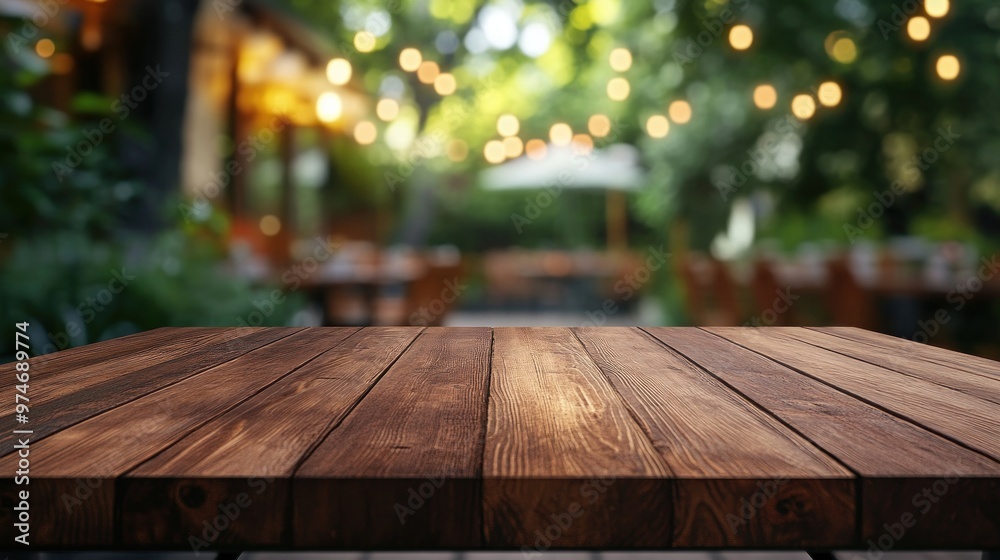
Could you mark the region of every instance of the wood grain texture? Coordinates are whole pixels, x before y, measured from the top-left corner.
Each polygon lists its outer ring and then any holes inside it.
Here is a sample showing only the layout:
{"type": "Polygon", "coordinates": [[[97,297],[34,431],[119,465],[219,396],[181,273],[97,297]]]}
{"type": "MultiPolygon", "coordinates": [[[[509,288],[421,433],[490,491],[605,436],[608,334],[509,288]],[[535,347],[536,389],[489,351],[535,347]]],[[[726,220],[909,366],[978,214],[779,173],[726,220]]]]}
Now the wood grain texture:
{"type": "Polygon", "coordinates": [[[121,479],[124,539],[130,544],[146,546],[174,542],[180,537],[204,532],[204,520],[217,514],[219,508],[237,502],[243,493],[253,500],[254,506],[241,508],[241,515],[214,541],[219,544],[238,543],[248,535],[261,542],[286,545],[291,542],[283,517],[275,520],[273,511],[286,511],[290,494],[288,480],[307,453],[345,416],[421,331],[418,327],[374,329],[326,329],[331,333],[325,342],[331,349],[226,413],[210,421],[121,479]],[[205,497],[192,503],[189,497],[193,494],[205,497]]]}
{"type": "Polygon", "coordinates": [[[614,389],[587,355],[570,329],[496,328],[495,332],[488,423],[484,461],[484,544],[488,547],[527,547],[539,552],[553,548],[606,547],[669,547],[672,514],[669,469],[632,417],[614,389]]]}
{"type": "Polygon", "coordinates": [[[919,519],[920,530],[906,532],[903,538],[894,538],[897,547],[997,546],[1000,542],[1000,510],[993,505],[1000,496],[1000,463],[951,442],[900,418],[708,332],[684,328],[652,328],[647,330],[664,344],[693,361],[737,391],[767,410],[860,475],[862,488],[859,512],[862,524],[861,547],[867,549],[866,540],[881,538],[887,524],[896,524],[906,512],[919,519]],[[959,478],[932,508],[913,504],[914,497],[937,480],[959,478]]]}
{"type": "MultiPolygon", "coordinates": [[[[293,333],[298,329],[264,329],[246,328],[187,334],[146,349],[136,349],[130,346],[111,352],[105,350],[103,362],[77,367],[58,366],[57,370],[50,370],[48,365],[32,369],[33,382],[31,398],[31,423],[35,439],[39,440],[59,430],[215,365],[220,364],[293,333]]],[[[0,443],[5,455],[10,452],[9,443],[13,442],[14,417],[5,415],[1,425],[7,428],[0,435],[0,443]]]]}
{"type": "Polygon", "coordinates": [[[853,540],[855,523],[853,475],[830,456],[683,358],[672,353],[641,330],[630,328],[581,328],[575,330],[588,352],[618,391],[675,476],[674,487],[675,519],[673,541],[675,547],[773,546],[834,547],[849,545],[853,540]]]}
{"type": "Polygon", "coordinates": [[[994,378],[981,375],[971,375],[967,372],[932,362],[913,359],[904,352],[881,349],[865,344],[859,344],[834,336],[807,329],[780,329],[781,334],[837,353],[920,379],[957,390],[972,396],[1000,404],[1000,378],[994,378]]]}
{"type": "Polygon", "coordinates": [[[851,327],[818,327],[809,329],[883,349],[890,350],[895,354],[909,357],[908,359],[932,362],[977,375],[1000,379],[1000,363],[984,358],[961,353],[939,347],[935,347],[909,340],[851,327]]]}
{"type": "MultiPolygon", "coordinates": [[[[320,331],[310,330],[282,338],[278,347],[265,346],[62,430],[32,445],[32,488],[42,496],[33,505],[49,514],[39,518],[35,526],[35,542],[42,546],[97,547],[115,545],[114,510],[101,507],[114,497],[115,479],[183,437],[187,433],[236,405],[326,350],[324,340],[328,335],[320,331]],[[82,500],[72,508],[66,506],[63,496],[72,495],[80,479],[91,480],[103,498],[82,500]]],[[[0,468],[13,473],[16,469],[16,456],[8,455],[0,460],[0,468]]],[[[12,483],[9,478],[1,488],[4,495],[13,495],[12,483]]]]}
{"type": "Polygon", "coordinates": [[[430,328],[422,333],[361,401],[306,459],[294,476],[293,529],[297,548],[397,548],[420,549],[478,548],[480,544],[480,484],[492,331],[484,328],[430,328]]]}
{"type": "Polygon", "coordinates": [[[857,360],[849,360],[840,355],[781,334],[779,329],[766,330],[734,327],[712,327],[707,330],[838,388],[844,392],[873,404],[1000,461],[1000,405],[939,385],[857,360]]]}

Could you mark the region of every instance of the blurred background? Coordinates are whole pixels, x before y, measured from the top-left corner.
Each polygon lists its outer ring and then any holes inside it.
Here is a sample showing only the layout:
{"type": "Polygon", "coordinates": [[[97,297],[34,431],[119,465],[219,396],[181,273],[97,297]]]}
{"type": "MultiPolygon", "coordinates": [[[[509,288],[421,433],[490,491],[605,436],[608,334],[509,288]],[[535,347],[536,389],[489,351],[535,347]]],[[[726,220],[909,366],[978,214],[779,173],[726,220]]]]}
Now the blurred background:
{"type": "MultiPolygon", "coordinates": [[[[840,0],[825,2],[774,0],[338,0],[0,0],[0,317],[7,324],[29,320],[34,352],[45,353],[166,325],[850,325],[999,359],[1000,347],[1000,6],[993,0],[840,0]]],[[[2,340],[0,355],[12,354],[12,340],[2,340]]]]}

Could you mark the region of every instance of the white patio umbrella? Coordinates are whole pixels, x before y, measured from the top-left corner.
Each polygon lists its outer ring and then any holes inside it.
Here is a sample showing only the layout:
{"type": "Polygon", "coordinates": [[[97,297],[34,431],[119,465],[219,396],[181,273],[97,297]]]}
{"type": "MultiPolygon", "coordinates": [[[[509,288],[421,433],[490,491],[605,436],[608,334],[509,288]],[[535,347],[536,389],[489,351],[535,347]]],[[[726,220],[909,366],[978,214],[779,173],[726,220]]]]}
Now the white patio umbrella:
{"type": "Polygon", "coordinates": [[[553,188],[606,190],[608,195],[606,204],[608,241],[609,247],[622,248],[627,244],[627,231],[623,191],[637,191],[644,183],[645,174],[639,163],[639,156],[636,147],[624,144],[616,144],[586,153],[568,146],[559,147],[549,144],[545,157],[536,160],[524,156],[481,172],[480,179],[483,187],[490,190],[539,189],[553,188]]]}

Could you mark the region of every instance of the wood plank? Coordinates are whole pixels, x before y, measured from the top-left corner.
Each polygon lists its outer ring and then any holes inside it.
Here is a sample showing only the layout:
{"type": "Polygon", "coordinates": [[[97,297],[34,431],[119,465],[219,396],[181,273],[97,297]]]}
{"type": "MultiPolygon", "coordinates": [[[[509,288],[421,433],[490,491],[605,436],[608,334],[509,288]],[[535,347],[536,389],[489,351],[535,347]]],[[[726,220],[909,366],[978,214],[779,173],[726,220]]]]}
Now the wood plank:
{"type": "MultiPolygon", "coordinates": [[[[126,349],[106,354],[102,362],[79,368],[65,368],[60,364],[57,370],[49,372],[46,367],[32,369],[32,381],[30,391],[31,427],[34,431],[33,438],[37,441],[57,431],[184,378],[229,360],[294,333],[300,329],[286,328],[260,329],[249,328],[218,331],[208,335],[184,338],[149,349],[129,354],[126,349]]],[[[9,428],[0,434],[0,442],[7,454],[14,452],[8,444],[14,442],[14,417],[3,418],[1,426],[9,428]]]]}
{"type": "Polygon", "coordinates": [[[480,491],[491,341],[490,328],[430,328],[423,332],[362,400],[299,467],[293,481],[294,544],[298,548],[336,548],[359,549],[386,548],[427,549],[477,548],[481,543],[480,491]]]}
{"type": "MultiPolygon", "coordinates": [[[[114,546],[114,509],[108,506],[115,503],[115,479],[161,451],[204,423],[232,408],[329,348],[324,339],[330,338],[330,331],[321,329],[299,332],[282,339],[277,343],[260,348],[55,433],[31,446],[31,485],[32,507],[45,512],[32,526],[36,546],[81,548],[114,546]],[[81,481],[92,489],[87,498],[73,503],[72,498],[80,488],[81,481]]],[[[0,468],[5,472],[16,472],[17,456],[9,455],[0,459],[0,468]]],[[[0,496],[11,500],[14,490],[11,479],[0,480],[0,496]]],[[[13,528],[5,523],[0,535],[7,537],[13,528]]]]}
{"type": "Polygon", "coordinates": [[[813,330],[895,352],[915,360],[927,361],[951,367],[960,370],[1000,380],[1000,363],[984,358],[924,344],[914,341],[851,327],[829,327],[817,328],[809,327],[813,330]]]}
{"type": "Polygon", "coordinates": [[[764,331],[752,328],[726,327],[711,327],[705,329],[840,389],[845,392],[880,407],[996,459],[1000,459],[1000,405],[942,386],[860,361],[847,361],[840,355],[780,334],[777,330],[764,331]]]}
{"type": "Polygon", "coordinates": [[[673,547],[835,547],[849,545],[855,541],[854,475],[831,457],[726,386],[636,328],[580,328],[575,330],[588,352],[617,389],[675,476],[673,547]]]}
{"type": "Polygon", "coordinates": [[[932,362],[914,359],[909,355],[854,342],[835,336],[807,329],[793,328],[779,330],[781,334],[845,356],[889,369],[903,374],[957,390],[972,396],[1000,404],[1000,379],[974,374],[932,362]]]}
{"type": "Polygon", "coordinates": [[[349,329],[335,331],[344,341],[228,412],[203,425],[120,480],[124,545],[144,547],[165,546],[194,537],[217,546],[245,542],[288,544],[290,540],[284,520],[290,494],[288,480],[309,451],[347,414],[421,331],[417,327],[365,329],[353,335],[349,329]],[[205,530],[204,523],[224,508],[250,501],[237,517],[225,531],[212,540],[213,532],[205,530]],[[200,498],[193,502],[189,498],[194,495],[200,498]]]}
{"type": "Polygon", "coordinates": [[[633,419],[616,391],[588,356],[569,328],[497,328],[494,332],[494,347],[483,473],[484,543],[485,547],[520,548],[529,555],[552,548],[603,547],[669,547],[672,515],[670,473],[662,458],[633,419]]]}
{"type": "Polygon", "coordinates": [[[909,514],[919,521],[917,531],[906,531],[902,538],[892,537],[894,548],[1000,547],[1000,509],[996,505],[1000,490],[1000,463],[951,442],[913,424],[711,333],[690,328],[651,328],[646,330],[670,348],[691,360],[780,419],[862,476],[860,517],[862,522],[861,548],[868,548],[867,540],[885,540],[886,526],[898,524],[902,515],[909,514]],[[933,488],[934,482],[953,477],[960,479],[931,507],[920,496],[924,488],[933,488]]]}

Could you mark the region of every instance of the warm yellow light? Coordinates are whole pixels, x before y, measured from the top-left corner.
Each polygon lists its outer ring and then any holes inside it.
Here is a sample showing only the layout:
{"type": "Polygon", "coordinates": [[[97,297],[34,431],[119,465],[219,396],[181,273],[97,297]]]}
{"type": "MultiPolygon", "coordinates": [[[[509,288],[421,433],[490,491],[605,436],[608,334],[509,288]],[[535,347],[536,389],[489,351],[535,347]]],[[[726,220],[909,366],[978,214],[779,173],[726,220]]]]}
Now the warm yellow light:
{"type": "Polygon", "coordinates": [[[678,124],[684,124],[689,122],[692,117],[692,109],[688,101],[678,100],[671,103],[668,108],[668,115],[672,121],[678,124]]]}
{"type": "Polygon", "coordinates": [[[571,143],[572,148],[577,152],[586,154],[593,151],[594,145],[592,138],[587,134],[581,133],[572,136],[571,143]]]}
{"type": "Polygon", "coordinates": [[[38,55],[43,58],[50,58],[55,52],[56,48],[54,42],[50,39],[45,38],[38,41],[35,46],[35,50],[38,55]]]}
{"type": "Polygon", "coordinates": [[[611,53],[609,59],[609,63],[612,69],[618,72],[624,72],[630,69],[633,61],[631,52],[625,48],[615,48],[611,53]]]}
{"type": "Polygon", "coordinates": [[[670,126],[667,117],[662,115],[653,115],[646,120],[646,130],[650,137],[659,139],[668,136],[670,126]]]}
{"type": "Polygon", "coordinates": [[[761,84],[756,87],[753,94],[753,100],[755,105],[759,108],[765,110],[773,108],[777,102],[777,93],[774,87],[768,84],[761,84]]]}
{"type": "Polygon", "coordinates": [[[404,71],[411,72],[416,71],[423,61],[420,51],[414,48],[405,48],[400,52],[399,59],[399,65],[404,71]]]}
{"type": "Polygon", "coordinates": [[[930,23],[928,19],[922,16],[915,16],[908,21],[907,26],[907,33],[912,40],[917,41],[924,41],[929,37],[931,29],[930,23]]]}
{"type": "Polygon", "coordinates": [[[271,215],[264,215],[259,222],[259,228],[262,233],[267,236],[273,236],[278,234],[281,230],[281,221],[277,216],[271,215]]]}
{"type": "Polygon", "coordinates": [[[734,26],[730,31],[729,36],[730,45],[735,49],[741,51],[747,49],[753,44],[753,33],[750,27],[742,24],[734,26]]]}
{"type": "Polygon", "coordinates": [[[502,142],[505,150],[505,158],[511,159],[519,157],[523,153],[524,145],[521,139],[515,136],[505,138],[502,142]]]}
{"type": "Polygon", "coordinates": [[[801,94],[794,97],[791,104],[792,113],[801,120],[806,120],[812,117],[815,113],[816,109],[816,105],[813,97],[807,94],[801,94]]]}
{"type": "Polygon", "coordinates": [[[424,61],[418,66],[417,73],[418,79],[425,84],[432,84],[440,73],[439,65],[433,61],[424,61]]]}
{"type": "Polygon", "coordinates": [[[468,152],[468,146],[463,140],[451,140],[446,147],[446,153],[450,160],[456,162],[460,162],[466,159],[468,152]]]}
{"type": "Polygon", "coordinates": [[[925,0],[924,7],[927,14],[932,17],[939,18],[944,17],[949,12],[950,6],[949,0],[925,0]]]}
{"type": "Polygon", "coordinates": [[[842,88],[835,82],[829,81],[823,83],[818,87],[817,94],[820,104],[829,107],[837,106],[842,101],[842,88]]]}
{"type": "Polygon", "coordinates": [[[437,93],[442,96],[452,95],[457,90],[457,83],[454,75],[447,73],[441,73],[434,79],[434,88],[437,93]]]}
{"type": "Polygon", "coordinates": [[[615,77],[608,82],[607,89],[607,93],[610,99],[614,101],[622,101],[628,98],[630,91],[630,85],[627,79],[620,77],[615,77]]]}
{"type": "Polygon", "coordinates": [[[352,73],[352,66],[348,60],[341,58],[336,58],[329,61],[326,70],[326,74],[329,81],[335,85],[344,85],[350,80],[352,73]]]}
{"type": "Polygon", "coordinates": [[[961,66],[958,58],[953,55],[943,55],[937,59],[936,66],[937,75],[941,78],[950,81],[956,79],[960,73],[961,66]]]}
{"type": "Polygon", "coordinates": [[[570,143],[572,136],[572,129],[568,124],[562,123],[556,123],[551,126],[549,133],[551,143],[558,146],[564,146],[570,143]]]}
{"type": "Polygon", "coordinates": [[[363,53],[369,53],[374,50],[376,42],[376,37],[370,32],[362,30],[357,32],[354,37],[353,43],[358,52],[363,53]]]}
{"type": "Polygon", "coordinates": [[[543,140],[537,139],[530,139],[525,145],[525,149],[527,157],[534,160],[543,160],[547,153],[547,145],[543,140]]]}
{"type": "Polygon", "coordinates": [[[491,140],[484,146],[484,157],[487,162],[495,164],[503,162],[505,158],[505,149],[503,143],[498,140],[491,140]]]}
{"type": "Polygon", "coordinates": [[[507,137],[516,135],[519,131],[519,120],[514,115],[508,114],[504,114],[499,117],[496,124],[497,132],[502,136],[507,137]]]}
{"type": "Polygon", "coordinates": [[[400,107],[396,100],[388,98],[384,98],[379,100],[376,106],[376,114],[378,118],[384,121],[390,121],[394,119],[398,116],[400,107]]]}
{"type": "Polygon", "coordinates": [[[842,37],[834,42],[831,51],[831,55],[834,60],[843,64],[848,64],[854,61],[857,57],[857,49],[856,45],[852,39],[846,37],[842,37]]]}
{"type": "Polygon", "coordinates": [[[369,121],[361,121],[354,127],[354,138],[357,143],[363,145],[368,145],[373,143],[377,138],[377,130],[375,124],[369,121]]]}
{"type": "Polygon", "coordinates": [[[333,92],[325,92],[319,96],[316,105],[316,111],[318,119],[325,123],[330,123],[336,121],[342,114],[342,102],[339,96],[333,92]]]}
{"type": "Polygon", "coordinates": [[[592,136],[600,138],[609,134],[611,127],[610,119],[606,115],[600,114],[595,114],[590,117],[588,121],[588,130],[592,136]]]}

